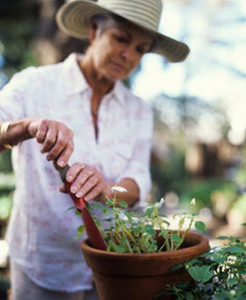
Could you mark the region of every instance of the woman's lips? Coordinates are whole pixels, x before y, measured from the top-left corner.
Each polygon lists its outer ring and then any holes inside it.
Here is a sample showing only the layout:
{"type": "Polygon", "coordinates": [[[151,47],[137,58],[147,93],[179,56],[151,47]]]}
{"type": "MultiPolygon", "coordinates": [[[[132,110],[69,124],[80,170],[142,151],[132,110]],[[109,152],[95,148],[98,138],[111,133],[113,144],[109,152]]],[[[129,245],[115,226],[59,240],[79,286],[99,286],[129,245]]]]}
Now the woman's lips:
{"type": "Polygon", "coordinates": [[[117,71],[122,72],[123,72],[127,69],[125,67],[118,63],[114,62],[111,61],[111,62],[113,65],[116,70],[117,68],[117,71]]]}

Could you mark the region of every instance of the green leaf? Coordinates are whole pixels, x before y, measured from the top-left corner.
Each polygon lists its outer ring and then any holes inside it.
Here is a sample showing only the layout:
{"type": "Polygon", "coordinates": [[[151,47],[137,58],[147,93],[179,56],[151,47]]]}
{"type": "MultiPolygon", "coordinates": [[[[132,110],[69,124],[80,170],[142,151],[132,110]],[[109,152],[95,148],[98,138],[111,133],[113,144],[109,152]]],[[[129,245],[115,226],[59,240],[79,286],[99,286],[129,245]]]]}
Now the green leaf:
{"type": "Polygon", "coordinates": [[[77,233],[82,235],[85,231],[85,226],[84,225],[80,225],[77,229],[77,233]]]}
{"type": "Polygon", "coordinates": [[[176,243],[180,243],[181,242],[181,238],[178,236],[180,235],[174,234],[171,235],[172,240],[176,243]]]}
{"type": "Polygon", "coordinates": [[[168,232],[167,231],[165,228],[161,228],[163,229],[159,232],[159,236],[167,237],[168,232]]]}
{"type": "Polygon", "coordinates": [[[127,203],[122,201],[123,202],[119,202],[119,206],[126,209],[128,208],[128,204],[127,203]]]}
{"type": "Polygon", "coordinates": [[[152,236],[156,235],[156,231],[154,230],[152,225],[147,224],[146,226],[145,224],[145,228],[146,232],[152,236]]]}
{"type": "Polygon", "coordinates": [[[229,299],[227,295],[223,293],[217,293],[214,295],[214,299],[217,300],[224,300],[229,299]]]}
{"type": "Polygon", "coordinates": [[[226,262],[227,261],[227,257],[225,256],[215,256],[217,257],[213,257],[213,261],[219,264],[222,264],[226,262]]]}
{"type": "Polygon", "coordinates": [[[183,227],[185,219],[183,218],[182,217],[179,221],[179,226],[178,224],[179,228],[180,229],[183,227]]]}
{"type": "Polygon", "coordinates": [[[195,300],[195,299],[194,295],[190,294],[192,293],[186,292],[185,295],[185,300],[195,300]]]}
{"type": "Polygon", "coordinates": [[[225,252],[238,253],[244,253],[245,250],[242,248],[238,246],[232,246],[225,248],[225,252]]]}
{"type": "Polygon", "coordinates": [[[246,282],[242,282],[244,283],[240,283],[238,287],[238,292],[242,294],[242,293],[246,293],[246,282]]]}
{"type": "Polygon", "coordinates": [[[106,199],[108,200],[105,201],[105,205],[109,207],[114,206],[113,200],[106,199]]]}
{"type": "Polygon", "coordinates": [[[92,208],[104,209],[104,207],[101,203],[95,202],[93,202],[93,205],[89,205],[94,207],[92,208]]]}
{"type": "Polygon", "coordinates": [[[164,295],[164,291],[163,290],[159,290],[155,296],[156,299],[157,297],[157,299],[163,295],[164,295]]]}
{"type": "MultiPolygon", "coordinates": [[[[240,275],[246,275],[246,269],[242,270],[240,270],[238,271],[240,275]]],[[[246,286],[246,283],[245,284],[246,286]]]]}
{"type": "Polygon", "coordinates": [[[211,279],[213,277],[213,273],[210,270],[210,266],[193,266],[189,268],[188,271],[192,278],[196,281],[204,283],[211,279]]]}
{"type": "Polygon", "coordinates": [[[67,208],[67,211],[74,209],[76,209],[76,207],[74,206],[67,208]]]}
{"type": "Polygon", "coordinates": [[[127,217],[130,222],[132,222],[132,217],[130,213],[126,212],[124,212],[125,216],[127,217]]]}
{"type": "Polygon", "coordinates": [[[236,285],[238,284],[238,283],[237,279],[233,278],[231,278],[227,280],[227,283],[230,288],[231,288],[236,285]]]}
{"type": "Polygon", "coordinates": [[[196,221],[195,224],[196,231],[197,230],[201,232],[205,232],[206,230],[206,226],[204,222],[201,221],[196,221]]]}
{"type": "Polygon", "coordinates": [[[125,248],[121,246],[117,245],[115,245],[115,248],[114,246],[116,252],[123,253],[125,252],[125,248]]]}
{"type": "Polygon", "coordinates": [[[84,225],[80,225],[77,229],[77,234],[75,238],[78,239],[82,236],[81,235],[85,232],[85,226],[84,225]]]}
{"type": "Polygon", "coordinates": [[[152,217],[151,216],[155,208],[152,206],[150,207],[146,210],[146,214],[148,217],[152,217]]]}
{"type": "Polygon", "coordinates": [[[180,264],[175,265],[170,268],[170,272],[173,272],[182,268],[184,268],[184,264],[180,263],[180,264]]]}
{"type": "Polygon", "coordinates": [[[220,236],[215,239],[222,240],[229,240],[229,237],[227,236],[220,236]]]}

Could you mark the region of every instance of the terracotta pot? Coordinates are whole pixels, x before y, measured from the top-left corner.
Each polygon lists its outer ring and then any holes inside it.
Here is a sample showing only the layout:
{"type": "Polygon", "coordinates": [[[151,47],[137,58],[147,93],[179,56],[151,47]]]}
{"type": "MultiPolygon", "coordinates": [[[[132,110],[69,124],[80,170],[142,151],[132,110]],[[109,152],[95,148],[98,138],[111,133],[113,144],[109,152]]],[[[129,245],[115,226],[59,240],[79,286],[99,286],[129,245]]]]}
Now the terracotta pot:
{"type": "Polygon", "coordinates": [[[197,233],[189,232],[185,240],[184,247],[178,250],[158,253],[142,254],[118,253],[99,250],[91,247],[88,239],[81,243],[82,250],[87,263],[92,270],[100,300],[152,300],[156,299],[161,300],[170,298],[164,293],[161,297],[155,298],[156,294],[161,290],[165,290],[165,284],[174,284],[178,282],[191,280],[188,274],[185,270],[178,270],[174,272],[168,272],[171,267],[184,261],[189,260],[204,253],[209,250],[209,244],[207,238],[197,233]]]}

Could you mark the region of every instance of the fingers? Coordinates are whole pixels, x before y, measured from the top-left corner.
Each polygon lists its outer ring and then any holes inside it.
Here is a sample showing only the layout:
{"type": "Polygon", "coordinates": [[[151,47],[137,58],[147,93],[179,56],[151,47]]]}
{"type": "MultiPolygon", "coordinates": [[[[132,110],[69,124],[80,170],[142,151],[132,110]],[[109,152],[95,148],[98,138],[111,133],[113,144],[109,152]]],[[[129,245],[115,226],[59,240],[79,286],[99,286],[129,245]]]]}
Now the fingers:
{"type": "Polygon", "coordinates": [[[76,195],[76,197],[80,198],[82,197],[87,201],[89,201],[95,198],[100,194],[105,192],[106,188],[106,182],[103,177],[101,173],[97,171],[95,167],[77,163],[72,166],[67,173],[66,179],[71,182],[73,182],[70,189],[72,193],[76,195]]]}
{"type": "MultiPolygon", "coordinates": [[[[87,193],[84,197],[85,201],[89,201],[96,198],[99,195],[103,193],[105,193],[106,189],[106,184],[105,182],[101,182],[99,183],[95,186],[94,187],[94,188],[87,192],[87,193]]],[[[83,197],[82,195],[81,197],[83,197]]]]}
{"type": "MultiPolygon", "coordinates": [[[[45,125],[47,124],[41,124],[41,128],[40,129],[37,133],[39,134],[38,136],[40,139],[40,143],[42,143],[42,145],[41,150],[40,148],[41,153],[45,153],[52,149],[55,145],[57,140],[57,135],[58,133],[54,123],[53,125],[52,123],[47,126],[46,133],[45,130],[45,125]],[[42,141],[41,139],[42,136],[42,141]]],[[[50,160],[48,157],[50,155],[47,155],[47,159],[50,160]]]]}
{"type": "MultiPolygon", "coordinates": [[[[62,131],[58,131],[58,135],[55,141],[53,143],[53,139],[52,132],[51,130],[51,134],[50,139],[47,133],[47,144],[46,141],[43,145],[43,148],[41,149],[44,153],[48,151],[47,158],[47,160],[57,160],[58,165],[62,166],[66,165],[74,149],[73,137],[72,134],[70,140],[68,135],[65,137],[63,132],[62,131]],[[59,158],[59,159],[56,158],[60,157],[59,158]]],[[[55,132],[53,132],[54,134],[55,136],[55,132]]]]}
{"type": "Polygon", "coordinates": [[[85,199],[86,195],[90,192],[88,191],[95,190],[94,188],[96,187],[99,182],[99,178],[95,177],[97,176],[93,176],[91,177],[83,183],[79,190],[77,191],[75,195],[79,198],[84,197],[85,199]]]}
{"type": "MultiPolygon", "coordinates": [[[[62,167],[66,165],[68,163],[69,159],[72,154],[74,150],[74,145],[73,140],[70,140],[64,148],[62,152],[60,153],[59,158],[57,161],[58,165],[62,167]]],[[[54,157],[56,157],[55,155],[54,157]]],[[[57,156],[58,158],[58,155],[57,156]]]]}
{"type": "Polygon", "coordinates": [[[43,143],[45,141],[45,137],[46,137],[49,126],[48,128],[48,123],[47,125],[45,119],[44,121],[37,125],[40,125],[38,126],[37,126],[36,139],[38,143],[43,143]]]}
{"type": "Polygon", "coordinates": [[[66,176],[66,180],[69,182],[73,182],[79,174],[86,166],[85,164],[78,163],[74,163],[70,168],[67,173],[66,176]]]}
{"type": "Polygon", "coordinates": [[[73,136],[73,132],[64,124],[56,121],[50,120],[42,119],[40,120],[36,120],[29,125],[29,130],[32,135],[36,137],[37,142],[42,144],[41,149],[40,148],[41,153],[47,153],[46,157],[48,161],[53,160],[57,160],[58,165],[62,167],[66,165],[74,149],[73,136]]]}
{"type": "Polygon", "coordinates": [[[77,197],[83,197],[88,190],[90,187],[90,189],[96,184],[98,180],[97,177],[99,177],[95,168],[93,167],[82,164],[80,169],[80,164],[75,164],[74,168],[74,172],[73,174],[71,170],[72,176],[68,170],[68,176],[67,176],[70,180],[70,175],[73,179],[70,181],[74,181],[73,182],[71,186],[71,192],[75,194],[76,194],[77,197]]]}

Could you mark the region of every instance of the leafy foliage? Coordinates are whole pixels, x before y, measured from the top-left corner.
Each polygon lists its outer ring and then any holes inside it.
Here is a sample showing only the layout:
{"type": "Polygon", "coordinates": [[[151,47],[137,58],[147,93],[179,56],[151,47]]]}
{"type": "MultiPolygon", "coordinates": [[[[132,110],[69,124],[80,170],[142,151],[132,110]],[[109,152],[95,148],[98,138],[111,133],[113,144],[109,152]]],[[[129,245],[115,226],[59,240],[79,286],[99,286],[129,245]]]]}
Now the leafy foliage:
{"type": "MultiPolygon", "coordinates": [[[[190,215],[184,214],[176,214],[172,216],[173,220],[178,218],[178,230],[174,231],[170,229],[170,220],[165,216],[160,216],[160,208],[164,202],[163,198],[160,202],[152,204],[146,207],[143,213],[139,214],[127,210],[127,204],[124,202],[118,202],[114,196],[114,199],[106,200],[106,206],[99,203],[93,203],[87,204],[92,214],[96,207],[102,210],[102,213],[107,224],[103,229],[100,225],[101,229],[101,233],[107,245],[107,251],[126,253],[151,253],[165,251],[171,251],[179,249],[183,243],[187,234],[195,224],[196,229],[204,231],[206,227],[204,223],[195,221],[195,214],[190,215]]],[[[99,223],[96,213],[93,218],[99,223]]]]}
{"type": "Polygon", "coordinates": [[[175,299],[183,300],[192,299],[190,300],[200,299],[204,300],[211,299],[217,300],[246,299],[246,243],[242,241],[240,236],[235,237],[220,236],[218,240],[228,240],[228,242],[221,247],[216,247],[199,257],[185,263],[184,265],[194,282],[190,283],[180,283],[175,286],[168,286],[170,294],[175,295],[175,299]]]}

